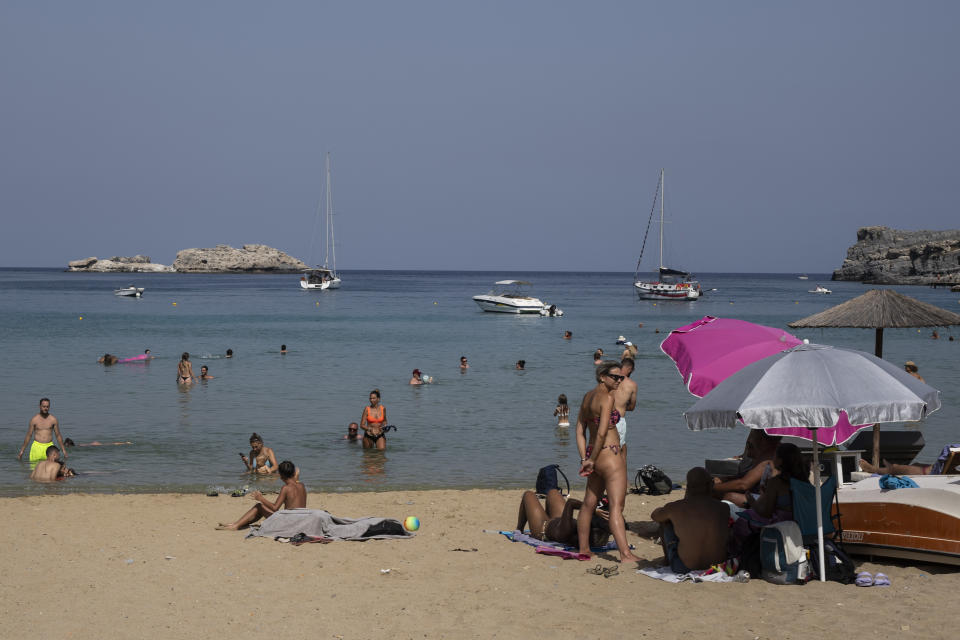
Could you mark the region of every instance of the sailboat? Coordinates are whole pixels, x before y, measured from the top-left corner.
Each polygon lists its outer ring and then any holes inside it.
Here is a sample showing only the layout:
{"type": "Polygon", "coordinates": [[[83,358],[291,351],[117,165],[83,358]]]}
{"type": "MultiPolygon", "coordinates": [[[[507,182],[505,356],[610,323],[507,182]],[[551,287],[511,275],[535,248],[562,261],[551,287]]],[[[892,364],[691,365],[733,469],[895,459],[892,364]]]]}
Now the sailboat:
{"type": "Polygon", "coordinates": [[[690,273],[665,267],[663,263],[664,190],[664,170],[661,169],[659,182],[647,227],[648,234],[656,207],[658,196],[660,203],[659,260],[658,274],[660,279],[653,281],[645,281],[640,279],[639,274],[640,266],[647,237],[645,233],[643,243],[637,265],[634,287],[640,299],[693,301],[700,298],[702,292],[700,284],[692,277],[690,273]]]}
{"type": "Polygon", "coordinates": [[[304,274],[300,280],[300,286],[306,290],[317,290],[338,289],[341,285],[341,279],[336,270],[335,239],[333,221],[334,214],[332,200],[330,155],[328,151],[325,161],[325,172],[326,176],[325,191],[325,197],[323,211],[317,213],[324,218],[325,257],[322,267],[304,270],[304,274]]]}

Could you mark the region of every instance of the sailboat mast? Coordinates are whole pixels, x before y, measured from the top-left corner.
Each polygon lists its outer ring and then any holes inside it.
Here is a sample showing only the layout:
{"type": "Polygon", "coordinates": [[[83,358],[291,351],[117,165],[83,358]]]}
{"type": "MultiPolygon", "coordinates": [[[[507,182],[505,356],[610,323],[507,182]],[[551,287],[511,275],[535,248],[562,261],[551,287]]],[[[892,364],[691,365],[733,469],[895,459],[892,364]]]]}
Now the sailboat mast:
{"type": "Polygon", "coordinates": [[[327,251],[328,255],[332,257],[332,270],[336,275],[335,240],[333,218],[334,215],[332,201],[332,187],[330,161],[330,153],[328,152],[326,156],[326,196],[327,238],[328,238],[327,251]]]}
{"type": "Polygon", "coordinates": [[[664,198],[665,194],[664,173],[663,167],[661,170],[660,183],[661,188],[660,205],[660,219],[659,248],[659,268],[663,270],[663,235],[664,213],[664,198]]]}

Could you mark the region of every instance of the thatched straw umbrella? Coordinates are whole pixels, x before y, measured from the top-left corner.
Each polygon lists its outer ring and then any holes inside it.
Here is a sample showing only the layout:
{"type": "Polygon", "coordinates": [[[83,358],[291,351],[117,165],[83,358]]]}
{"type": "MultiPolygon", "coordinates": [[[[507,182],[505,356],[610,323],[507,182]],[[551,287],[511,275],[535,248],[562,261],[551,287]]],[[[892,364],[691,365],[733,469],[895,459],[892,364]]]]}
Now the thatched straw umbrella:
{"type": "MultiPolygon", "coordinates": [[[[891,290],[872,289],[855,298],[803,319],[787,324],[792,328],[872,328],[876,330],[875,353],[876,357],[882,357],[883,335],[884,328],[946,327],[960,324],[960,315],[920,301],[891,290]]],[[[879,466],[879,429],[875,424],[873,443],[873,463],[879,466]]]]}

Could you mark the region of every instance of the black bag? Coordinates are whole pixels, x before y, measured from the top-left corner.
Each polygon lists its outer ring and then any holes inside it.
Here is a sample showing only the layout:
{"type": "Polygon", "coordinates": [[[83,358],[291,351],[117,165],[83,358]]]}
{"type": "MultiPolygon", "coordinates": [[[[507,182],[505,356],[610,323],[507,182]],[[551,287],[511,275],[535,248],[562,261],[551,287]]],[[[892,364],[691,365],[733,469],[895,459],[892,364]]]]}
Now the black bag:
{"type": "MultiPolygon", "coordinates": [[[[829,539],[824,539],[825,578],[829,581],[836,581],[846,585],[855,583],[857,574],[854,562],[849,557],[835,542],[829,539]]],[[[814,575],[819,578],[819,546],[815,544],[809,547],[811,568],[814,575]]]]}
{"type": "Polygon", "coordinates": [[[535,486],[537,494],[546,495],[552,489],[557,489],[563,495],[570,495],[570,486],[569,481],[560,469],[559,465],[555,464],[551,464],[541,468],[538,473],[535,486]],[[558,473],[563,477],[566,484],[566,493],[564,494],[559,485],[558,473]]]}
{"type": "Polygon", "coordinates": [[[645,492],[651,495],[662,495],[669,494],[673,488],[673,484],[669,477],[659,468],[653,465],[646,465],[638,470],[635,479],[635,493],[641,493],[645,492]],[[643,483],[641,486],[641,479],[643,483]]]}

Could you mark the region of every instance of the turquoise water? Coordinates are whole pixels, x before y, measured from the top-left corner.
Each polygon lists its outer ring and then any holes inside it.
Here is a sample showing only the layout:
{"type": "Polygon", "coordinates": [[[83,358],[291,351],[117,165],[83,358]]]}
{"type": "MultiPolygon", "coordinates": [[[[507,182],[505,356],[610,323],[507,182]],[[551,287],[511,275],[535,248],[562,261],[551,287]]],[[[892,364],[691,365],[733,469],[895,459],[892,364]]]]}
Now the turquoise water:
{"type": "MultiPolygon", "coordinates": [[[[250,483],[237,454],[248,451],[247,439],[256,430],[282,459],[294,460],[311,490],[332,491],[457,487],[518,487],[531,485],[540,466],[557,461],[571,479],[576,476],[577,456],[573,434],[556,428],[552,413],[558,393],[568,394],[574,416],[582,395],[593,386],[592,352],[598,347],[615,356],[622,350],[613,343],[622,334],[639,346],[637,410],[628,416],[631,469],[653,462],[679,480],[690,465],[741,451],[746,431],[692,433],[685,428],[681,413],[694,402],[658,345],[669,330],[709,314],[780,326],[861,294],[867,288],[857,283],[827,283],[828,276],[709,274],[701,276],[707,297],[694,303],[639,301],[632,291],[632,273],[345,272],[342,290],[303,293],[295,275],[75,274],[52,270],[4,269],[0,271],[0,347],[5,364],[0,370],[0,494],[77,491],[201,491],[213,487],[231,488],[250,483]],[[73,448],[69,462],[82,475],[50,488],[28,482],[29,467],[15,458],[40,397],[49,395],[65,436],[77,441],[134,441],[133,446],[73,448]],[[512,277],[531,280],[540,298],[565,310],[563,318],[519,317],[481,312],[470,298],[489,289],[492,281],[512,277]],[[348,422],[358,420],[372,388],[380,388],[393,431],[385,453],[368,452],[341,439],[348,422]],[[182,351],[190,351],[196,372],[206,363],[216,379],[187,388],[175,384],[176,365],[182,351]],[[157,358],[149,363],[101,367],[95,360],[105,352],[132,357],[149,347],[157,358]],[[111,290],[134,282],[147,288],[143,299],[117,298],[111,290]],[[406,384],[414,367],[435,378],[435,384],[415,388],[406,384]],[[831,297],[809,294],[818,278],[835,291],[831,297]],[[460,355],[468,356],[472,368],[462,375],[457,366],[460,355]],[[526,371],[514,370],[517,359],[526,359],[526,371]],[[231,347],[235,358],[221,357],[231,347]]],[[[928,445],[919,460],[931,460],[944,443],[958,440],[958,341],[930,339],[930,330],[886,330],[884,357],[891,362],[916,361],[927,382],[943,391],[943,407],[922,426],[928,445]]],[[[801,330],[797,336],[873,352],[873,330],[801,330]]],[[[910,296],[956,311],[958,296],[942,289],[900,288],[910,296]]],[[[276,487],[276,479],[255,486],[276,487]]]]}

